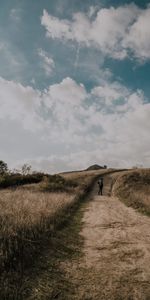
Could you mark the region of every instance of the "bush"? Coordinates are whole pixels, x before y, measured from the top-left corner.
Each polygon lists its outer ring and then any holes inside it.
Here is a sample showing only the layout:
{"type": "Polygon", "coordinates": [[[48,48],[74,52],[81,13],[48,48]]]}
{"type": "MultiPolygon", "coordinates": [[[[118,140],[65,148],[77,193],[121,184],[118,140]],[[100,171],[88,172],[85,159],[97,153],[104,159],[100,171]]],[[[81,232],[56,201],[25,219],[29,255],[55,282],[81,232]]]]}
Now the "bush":
{"type": "Polygon", "coordinates": [[[5,161],[0,160],[0,175],[2,176],[7,173],[8,169],[7,163],[3,162],[5,161]]]}
{"type": "Polygon", "coordinates": [[[22,185],[27,184],[38,183],[42,181],[44,174],[40,173],[35,173],[37,174],[27,175],[15,174],[7,175],[7,174],[2,177],[0,177],[0,188],[4,188],[22,185]]]}
{"type": "Polygon", "coordinates": [[[66,179],[59,175],[50,175],[48,176],[44,176],[44,179],[41,185],[41,189],[44,191],[55,192],[71,192],[73,188],[77,186],[77,183],[72,180],[70,180],[66,179]]]}

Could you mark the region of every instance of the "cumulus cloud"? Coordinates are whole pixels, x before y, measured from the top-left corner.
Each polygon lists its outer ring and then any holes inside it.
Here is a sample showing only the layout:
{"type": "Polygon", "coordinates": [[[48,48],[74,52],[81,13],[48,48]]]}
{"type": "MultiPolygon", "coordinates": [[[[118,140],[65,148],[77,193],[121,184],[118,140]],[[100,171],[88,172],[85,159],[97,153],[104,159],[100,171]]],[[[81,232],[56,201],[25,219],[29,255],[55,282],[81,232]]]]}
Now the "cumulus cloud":
{"type": "Polygon", "coordinates": [[[18,120],[22,125],[23,123],[24,128],[34,131],[36,128],[40,128],[42,125],[42,121],[38,115],[37,112],[40,106],[40,92],[35,90],[29,86],[25,87],[18,83],[12,81],[8,81],[2,78],[0,78],[0,107],[1,105],[0,114],[0,119],[4,119],[18,120]]]}
{"type": "Polygon", "coordinates": [[[131,50],[138,59],[143,60],[150,59],[150,7],[149,7],[145,10],[141,11],[140,15],[132,25],[130,29],[128,34],[124,39],[123,43],[124,47],[131,49],[131,50]]]}
{"type": "Polygon", "coordinates": [[[72,24],[69,21],[65,20],[60,20],[57,18],[48,14],[46,10],[44,10],[43,13],[43,15],[41,19],[41,24],[46,27],[47,32],[47,36],[54,38],[61,38],[66,37],[67,39],[71,38],[70,26],[72,24]]]}
{"type": "Polygon", "coordinates": [[[47,104],[48,106],[51,102],[51,100],[49,104],[49,99],[53,99],[54,101],[58,101],[64,105],[65,103],[69,106],[75,107],[76,106],[81,105],[83,100],[85,100],[85,99],[87,95],[85,88],[83,84],[78,84],[72,79],[68,77],[64,79],[63,79],[61,83],[52,85],[49,88],[47,94],[49,97],[47,100],[47,104]]]}
{"type": "Polygon", "coordinates": [[[110,83],[106,81],[100,86],[98,86],[94,88],[93,87],[92,94],[95,96],[99,99],[101,99],[101,103],[106,106],[109,106],[114,105],[114,101],[117,100],[122,99],[125,101],[129,94],[130,93],[128,89],[119,83],[117,82],[110,83]]]}
{"type": "Polygon", "coordinates": [[[46,75],[51,75],[51,74],[53,71],[55,67],[55,63],[53,59],[42,49],[40,49],[42,48],[38,49],[38,54],[40,58],[41,56],[42,60],[42,66],[45,71],[46,75]]]}
{"type": "Polygon", "coordinates": [[[72,15],[72,20],[60,19],[51,15],[45,10],[43,11],[43,15],[41,19],[41,23],[45,28],[47,37],[57,39],[74,41],[88,47],[94,47],[100,50],[105,55],[107,55],[113,58],[121,60],[127,57],[132,53],[135,57],[141,60],[145,60],[150,58],[150,33],[149,29],[150,25],[150,8],[141,9],[132,3],[128,5],[118,7],[102,8],[98,10],[94,19],[92,17],[95,11],[92,6],[88,14],[82,13],[76,13],[72,15]]]}
{"type": "MultiPolygon", "coordinates": [[[[18,153],[20,162],[21,156],[19,151],[22,151],[23,163],[25,160],[24,145],[28,151],[26,157],[27,161],[32,163],[34,167],[51,172],[61,171],[69,169],[77,169],[85,168],[90,164],[96,162],[110,165],[114,167],[126,167],[141,163],[147,166],[150,157],[149,152],[150,143],[149,139],[150,125],[149,121],[150,117],[150,104],[146,102],[143,92],[138,90],[134,91],[128,89],[119,82],[103,81],[101,85],[95,87],[88,93],[83,84],[78,83],[69,77],[63,79],[62,82],[51,85],[48,89],[41,92],[28,86],[23,86],[16,82],[0,79],[0,106],[1,104],[0,116],[1,128],[5,128],[6,132],[4,138],[5,142],[7,134],[11,132],[12,139],[17,144],[21,143],[21,147],[15,148],[18,153]]],[[[11,147],[7,148],[9,160],[12,154],[11,147]]],[[[4,153],[3,143],[0,151],[4,153]]]]}

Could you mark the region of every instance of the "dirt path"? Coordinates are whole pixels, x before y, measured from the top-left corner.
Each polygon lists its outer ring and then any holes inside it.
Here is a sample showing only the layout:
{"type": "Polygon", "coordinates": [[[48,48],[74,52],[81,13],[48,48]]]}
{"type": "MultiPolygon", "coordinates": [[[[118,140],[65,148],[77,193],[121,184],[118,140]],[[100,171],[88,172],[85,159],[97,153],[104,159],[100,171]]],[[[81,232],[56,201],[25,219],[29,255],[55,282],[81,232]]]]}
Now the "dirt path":
{"type": "Polygon", "coordinates": [[[62,264],[62,268],[66,270],[67,277],[75,288],[71,295],[66,299],[90,300],[88,299],[99,300],[150,300],[150,218],[140,214],[131,208],[127,207],[116,198],[108,196],[111,182],[110,177],[105,178],[105,187],[104,196],[98,196],[96,188],[93,190],[92,201],[88,202],[84,207],[83,224],[81,235],[84,239],[83,256],[67,264],[62,264]]]}

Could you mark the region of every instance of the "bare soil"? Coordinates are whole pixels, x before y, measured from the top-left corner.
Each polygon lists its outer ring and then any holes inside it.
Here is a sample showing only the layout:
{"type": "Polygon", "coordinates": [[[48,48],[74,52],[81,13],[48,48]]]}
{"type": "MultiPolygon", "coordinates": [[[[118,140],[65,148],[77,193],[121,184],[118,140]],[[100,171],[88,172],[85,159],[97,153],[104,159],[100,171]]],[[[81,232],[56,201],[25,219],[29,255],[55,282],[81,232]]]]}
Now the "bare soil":
{"type": "MultiPolygon", "coordinates": [[[[66,279],[75,287],[66,295],[66,299],[87,300],[150,300],[150,218],[139,213],[132,208],[126,206],[116,198],[110,196],[111,182],[111,176],[106,176],[104,181],[105,187],[103,196],[97,196],[98,189],[97,184],[93,191],[91,201],[86,203],[84,207],[83,220],[83,224],[80,236],[84,241],[82,250],[83,255],[69,261],[60,262],[60,266],[65,274],[66,279]]],[[[65,299],[60,297],[57,299],[65,299]]]]}

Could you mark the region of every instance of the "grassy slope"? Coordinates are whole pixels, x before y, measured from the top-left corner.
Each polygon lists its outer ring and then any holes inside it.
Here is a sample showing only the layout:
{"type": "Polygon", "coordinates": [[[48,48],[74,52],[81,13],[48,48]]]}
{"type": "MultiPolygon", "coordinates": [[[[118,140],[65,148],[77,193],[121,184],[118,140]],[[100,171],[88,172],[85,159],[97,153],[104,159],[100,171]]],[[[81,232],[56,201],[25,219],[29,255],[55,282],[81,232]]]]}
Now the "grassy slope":
{"type": "Polygon", "coordinates": [[[34,262],[40,256],[42,249],[46,247],[51,240],[53,245],[52,250],[54,256],[54,239],[57,231],[61,230],[71,217],[81,201],[89,191],[96,177],[103,172],[109,172],[109,170],[102,171],[75,173],[67,174],[67,178],[75,182],[74,188],[69,193],[63,192],[59,193],[43,192],[41,189],[41,185],[33,185],[21,187],[15,190],[7,189],[0,191],[0,220],[1,248],[0,254],[1,258],[0,265],[0,270],[2,274],[0,284],[0,291],[1,299],[13,299],[17,300],[22,299],[23,291],[19,288],[24,286],[26,281],[26,272],[34,262]]]}
{"type": "Polygon", "coordinates": [[[76,288],[70,278],[66,278],[66,274],[63,268],[63,264],[71,261],[77,258],[82,256],[82,250],[83,240],[80,234],[82,226],[82,214],[83,216],[85,202],[79,202],[76,210],[70,211],[70,215],[67,219],[64,226],[59,227],[55,233],[49,240],[42,250],[40,258],[36,263],[32,265],[32,271],[28,270],[28,272],[26,275],[26,279],[23,284],[20,293],[24,300],[42,300],[40,299],[48,300],[53,299],[70,300],[70,295],[74,294],[76,288]]]}
{"type": "MultiPolygon", "coordinates": [[[[85,208],[86,203],[80,201],[78,208],[75,212],[70,212],[69,223],[65,224],[68,226],[60,227],[52,238],[51,242],[45,251],[45,254],[41,256],[41,260],[32,268],[32,279],[30,276],[30,284],[28,287],[30,291],[29,294],[26,294],[27,289],[26,286],[24,287],[25,299],[31,300],[42,300],[40,299],[48,300],[52,299],[69,300],[73,298],[76,293],[77,286],[75,284],[71,279],[72,278],[67,277],[63,268],[63,264],[69,264],[69,261],[75,260],[83,255],[82,250],[83,244],[83,240],[80,234],[82,227],[82,219],[85,208]]],[[[122,178],[122,173],[116,174],[113,174],[114,182],[118,177],[122,178]]],[[[70,176],[79,180],[81,174],[76,174],[74,173],[70,176]]],[[[81,285],[84,279],[81,278],[81,285]]],[[[127,174],[126,170],[123,175],[127,174]]],[[[80,264],[78,268],[81,268],[80,264]]],[[[93,299],[89,297],[88,299],[93,299]]],[[[83,274],[86,276],[86,273],[83,274]]],[[[65,174],[65,176],[69,176],[65,174]]],[[[84,180],[84,178],[81,179],[84,180]]]]}
{"type": "Polygon", "coordinates": [[[123,201],[124,201],[127,206],[130,206],[147,215],[150,216],[150,169],[136,169],[138,170],[133,170],[128,172],[124,172],[124,174],[119,176],[119,177],[114,176],[115,182],[113,188],[113,193],[117,196],[123,201]]]}
{"type": "Polygon", "coordinates": [[[86,176],[93,177],[92,184],[84,195],[74,208],[67,213],[64,217],[63,227],[61,222],[61,225],[54,233],[43,251],[39,261],[32,268],[32,277],[30,274],[30,282],[27,289],[26,285],[23,287],[24,299],[30,300],[53,299],[69,300],[76,292],[76,287],[74,282],[70,278],[66,277],[66,274],[63,268],[63,264],[67,264],[78,257],[82,257],[83,238],[80,233],[83,225],[82,221],[87,201],[89,201],[91,193],[89,193],[93,186],[93,183],[95,183],[95,175],[96,177],[100,174],[110,172],[110,170],[106,171],[98,172],[86,172],[82,175],[80,172],[76,173],[65,174],[64,177],[68,177],[75,180],[77,182],[81,180],[83,184],[86,180],[86,176]]]}

